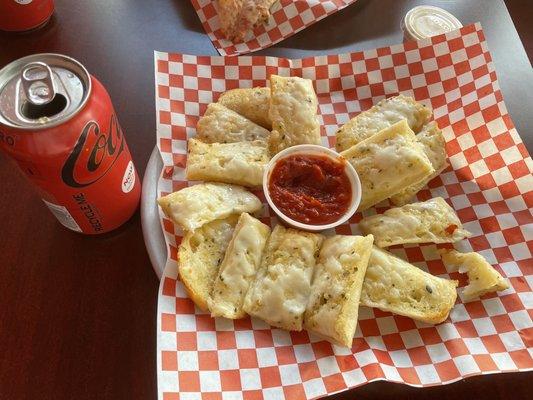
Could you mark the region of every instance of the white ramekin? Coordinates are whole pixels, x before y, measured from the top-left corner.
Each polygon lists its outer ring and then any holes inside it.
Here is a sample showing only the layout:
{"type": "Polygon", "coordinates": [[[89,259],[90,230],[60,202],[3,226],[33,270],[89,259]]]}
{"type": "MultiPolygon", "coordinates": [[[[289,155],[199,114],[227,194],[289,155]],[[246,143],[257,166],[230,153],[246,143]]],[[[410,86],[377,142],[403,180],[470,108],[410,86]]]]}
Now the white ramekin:
{"type": "Polygon", "coordinates": [[[344,215],[338,220],[332,223],[323,225],[312,225],[299,222],[292,219],[281,212],[272,200],[268,189],[271,172],[276,164],[279,160],[288,156],[297,154],[316,155],[326,156],[336,161],[343,160],[343,157],[335,151],[319,145],[303,144],[284,149],[273,157],[265,169],[263,177],[263,188],[265,196],[269,205],[281,220],[287,224],[295,228],[310,231],[321,231],[335,227],[344,223],[356,212],[361,200],[361,184],[357,173],[353,167],[349,162],[345,162],[345,171],[350,182],[352,191],[352,197],[350,205],[344,215]]]}

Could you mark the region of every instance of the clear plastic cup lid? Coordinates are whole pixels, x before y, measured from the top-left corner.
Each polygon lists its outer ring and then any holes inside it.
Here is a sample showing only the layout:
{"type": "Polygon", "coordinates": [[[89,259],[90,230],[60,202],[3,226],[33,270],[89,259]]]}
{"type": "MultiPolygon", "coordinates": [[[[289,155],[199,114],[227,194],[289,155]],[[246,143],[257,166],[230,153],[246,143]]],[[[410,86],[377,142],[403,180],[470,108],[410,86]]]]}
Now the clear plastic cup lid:
{"type": "Polygon", "coordinates": [[[427,38],[461,28],[462,24],[457,18],[447,11],[441,8],[432,6],[426,6],[424,5],[415,7],[408,12],[404,18],[402,25],[402,28],[409,39],[417,40],[427,38]]]}

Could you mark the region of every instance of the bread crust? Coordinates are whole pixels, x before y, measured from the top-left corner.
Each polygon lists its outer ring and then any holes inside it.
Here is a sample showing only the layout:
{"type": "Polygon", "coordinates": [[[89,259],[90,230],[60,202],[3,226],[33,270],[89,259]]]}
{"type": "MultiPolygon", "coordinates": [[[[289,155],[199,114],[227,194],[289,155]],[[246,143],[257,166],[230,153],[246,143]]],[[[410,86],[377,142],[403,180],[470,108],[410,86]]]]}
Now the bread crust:
{"type": "Polygon", "coordinates": [[[204,311],[208,311],[208,299],[210,294],[221,263],[233,233],[234,228],[237,223],[238,215],[232,215],[225,219],[212,221],[193,232],[187,232],[183,238],[178,250],[178,274],[189,296],[198,307],[204,311]]]}

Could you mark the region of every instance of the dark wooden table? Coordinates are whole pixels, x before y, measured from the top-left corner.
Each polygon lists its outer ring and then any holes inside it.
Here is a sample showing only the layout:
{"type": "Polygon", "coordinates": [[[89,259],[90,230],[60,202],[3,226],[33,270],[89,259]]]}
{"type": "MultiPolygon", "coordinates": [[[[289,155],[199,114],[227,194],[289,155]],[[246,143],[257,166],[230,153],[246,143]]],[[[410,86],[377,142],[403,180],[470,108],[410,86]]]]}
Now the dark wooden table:
{"type": "MultiPolygon", "coordinates": [[[[143,242],[139,214],[115,232],[99,237],[85,237],[66,230],[58,224],[23,178],[4,155],[0,155],[0,363],[0,399],[156,399],[156,310],[158,281],[152,270],[143,242]]],[[[104,83],[111,95],[138,169],[142,175],[155,142],[155,125],[152,53],[153,49],[201,54],[215,54],[188,0],[100,0],[82,1],[56,0],[56,15],[43,30],[25,35],[0,34],[0,67],[19,57],[38,52],[58,52],[74,56],[104,83]]],[[[419,1],[382,0],[378,1],[360,0],[356,4],[263,53],[274,55],[296,56],[370,48],[400,42],[399,19],[419,1]]],[[[533,124],[529,113],[533,83],[531,67],[502,1],[426,1],[448,8],[465,23],[481,20],[484,25],[508,107],[531,152],[533,124]]],[[[532,388],[533,373],[477,376],[451,385],[421,390],[384,382],[370,384],[333,398],[390,399],[454,398],[513,399],[528,398],[532,388]]],[[[509,1],[528,48],[532,48],[530,1],[509,1]]]]}

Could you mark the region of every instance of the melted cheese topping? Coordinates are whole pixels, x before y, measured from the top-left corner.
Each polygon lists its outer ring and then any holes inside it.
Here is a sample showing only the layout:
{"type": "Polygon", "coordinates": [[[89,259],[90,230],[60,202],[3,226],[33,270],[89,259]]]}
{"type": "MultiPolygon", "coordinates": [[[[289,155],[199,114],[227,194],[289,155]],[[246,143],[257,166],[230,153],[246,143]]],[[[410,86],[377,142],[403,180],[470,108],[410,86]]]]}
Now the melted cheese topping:
{"type": "Polygon", "coordinates": [[[449,243],[461,240],[471,235],[468,231],[464,230],[460,221],[452,208],[448,205],[444,199],[437,197],[424,202],[408,204],[401,207],[389,209],[382,214],[368,217],[361,220],[360,227],[363,232],[374,235],[376,239],[376,244],[381,247],[386,247],[397,244],[434,242],[435,243],[449,243]]]}
{"type": "Polygon", "coordinates": [[[361,297],[361,304],[402,315],[415,319],[432,323],[444,321],[456,300],[456,282],[436,277],[419,269],[413,265],[406,262],[381,249],[374,247],[371,254],[363,285],[361,297]]]}
{"type": "Polygon", "coordinates": [[[255,212],[261,209],[262,205],[261,201],[257,197],[240,186],[217,183],[204,183],[182,189],[159,199],[158,202],[167,216],[186,230],[192,231],[211,221],[228,217],[230,214],[246,212],[251,213],[255,212]]]}
{"type": "Polygon", "coordinates": [[[221,96],[218,100],[219,103],[241,115],[255,123],[271,131],[271,126],[272,124],[269,116],[270,100],[270,88],[266,87],[257,87],[255,88],[240,88],[227,91],[221,95],[221,96]]]}
{"type": "Polygon", "coordinates": [[[294,77],[289,78],[271,75],[270,79],[271,85],[271,94],[270,115],[273,130],[269,139],[269,145],[271,153],[274,154],[288,147],[300,144],[320,144],[320,129],[317,114],[318,101],[311,80],[294,77]]]}
{"type": "Polygon", "coordinates": [[[356,266],[360,260],[360,256],[357,252],[357,242],[363,237],[357,236],[343,236],[337,235],[325,241],[320,253],[319,263],[313,284],[314,289],[312,297],[310,299],[310,304],[314,304],[318,299],[319,296],[323,296],[327,299],[338,299],[343,293],[347,281],[343,279],[343,273],[346,268],[356,266]]]}
{"type": "Polygon", "coordinates": [[[259,266],[264,247],[270,231],[269,227],[244,212],[240,218],[220,268],[218,276],[215,282],[209,303],[209,308],[214,316],[223,316],[227,318],[236,318],[245,316],[242,305],[250,283],[254,277],[259,266]]]}
{"type": "Polygon", "coordinates": [[[338,151],[343,151],[384,129],[388,128],[401,120],[406,120],[409,126],[413,131],[418,132],[424,123],[428,121],[431,115],[431,111],[410,97],[399,95],[381,101],[370,109],[361,113],[346,124],[336,133],[337,141],[336,147],[338,151]]]}
{"type": "Polygon", "coordinates": [[[264,141],[229,143],[219,143],[207,144],[194,139],[190,139],[188,145],[189,150],[186,173],[189,180],[219,181],[220,182],[238,184],[246,186],[260,186],[262,183],[263,171],[270,158],[264,141]]]}
{"type": "Polygon", "coordinates": [[[467,237],[471,234],[463,228],[459,219],[452,208],[440,196],[423,202],[410,204],[390,209],[379,215],[375,215],[362,219],[359,225],[362,231],[374,235],[377,245],[381,247],[388,247],[396,244],[433,242],[434,243],[454,243],[467,237]]]}
{"type": "Polygon", "coordinates": [[[308,268],[302,268],[293,264],[274,264],[269,267],[268,275],[266,275],[262,283],[263,288],[262,309],[262,317],[267,321],[274,321],[281,325],[295,325],[294,320],[298,320],[304,312],[310,287],[310,283],[312,274],[312,269],[308,268]]]}
{"type": "Polygon", "coordinates": [[[447,264],[458,266],[458,271],[462,273],[466,272],[468,276],[469,284],[463,288],[462,293],[465,301],[469,301],[478,298],[484,294],[508,289],[511,285],[502,277],[500,273],[496,270],[479,254],[474,252],[466,253],[460,253],[454,250],[443,252],[443,261],[447,264]]]}
{"type": "Polygon", "coordinates": [[[402,191],[391,197],[392,202],[397,206],[401,206],[409,202],[414,196],[418,192],[427,185],[427,183],[440,174],[447,167],[446,158],[445,141],[441,131],[435,122],[431,122],[423,127],[422,131],[416,136],[423,149],[424,152],[430,161],[435,172],[423,180],[408,187],[402,191]]]}
{"type": "Polygon", "coordinates": [[[315,264],[315,256],[323,239],[321,235],[308,233],[286,228],[277,225],[269,239],[261,265],[254,282],[246,296],[243,309],[251,315],[261,318],[271,325],[290,330],[301,330],[303,316],[310,290],[311,280],[315,264]]]}
{"type": "Polygon", "coordinates": [[[428,176],[435,171],[428,159],[417,142],[414,134],[409,128],[407,123],[403,120],[356,145],[341,154],[351,163],[358,173],[362,187],[362,197],[359,212],[393,195],[428,176]]]}
{"type": "Polygon", "coordinates": [[[376,169],[389,169],[400,163],[405,159],[415,157],[418,155],[417,151],[409,146],[409,144],[404,136],[398,136],[391,139],[386,140],[384,144],[369,143],[367,148],[364,149],[374,158],[374,162],[376,167],[372,172],[377,172],[376,169]]]}
{"type": "Polygon", "coordinates": [[[365,273],[373,240],[372,236],[365,237],[336,235],[325,240],[321,250],[313,281],[312,290],[307,306],[305,317],[305,324],[308,329],[338,343],[350,345],[355,330],[357,318],[357,311],[362,281],[365,273]]]}
{"type": "Polygon", "coordinates": [[[234,111],[221,104],[215,103],[208,104],[207,112],[199,120],[197,126],[197,133],[196,137],[203,142],[208,143],[232,143],[245,141],[266,140],[270,134],[268,130],[256,124],[234,111]]]}

